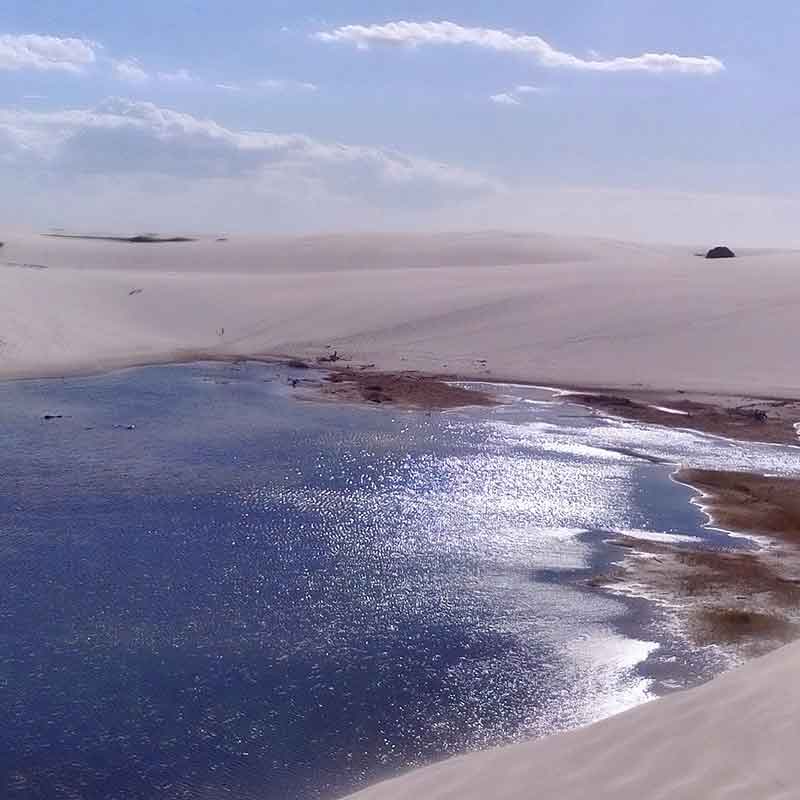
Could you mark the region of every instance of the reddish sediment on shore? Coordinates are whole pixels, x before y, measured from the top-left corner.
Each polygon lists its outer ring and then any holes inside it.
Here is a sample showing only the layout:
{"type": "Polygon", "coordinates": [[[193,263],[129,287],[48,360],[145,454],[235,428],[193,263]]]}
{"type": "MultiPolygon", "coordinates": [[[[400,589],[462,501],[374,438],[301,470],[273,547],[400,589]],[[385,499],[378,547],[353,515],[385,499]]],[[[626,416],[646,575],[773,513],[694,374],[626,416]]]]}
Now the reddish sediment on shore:
{"type": "Polygon", "coordinates": [[[614,543],[626,551],[626,556],[614,571],[593,582],[612,588],[633,582],[655,597],[664,599],[675,611],[689,637],[696,646],[717,645],[729,647],[749,657],[760,655],[800,637],[800,479],[766,476],[750,473],[689,469],[681,469],[674,478],[703,492],[702,506],[715,526],[742,533],[769,537],[755,549],[745,551],[689,549],[685,546],[620,537],[614,543]]]}
{"type": "Polygon", "coordinates": [[[788,399],[756,398],[742,396],[690,394],[681,392],[667,393],[641,391],[631,392],[575,391],[565,396],[569,401],[595,409],[601,412],[643,423],[690,429],[709,434],[746,441],[796,445],[800,443],[795,425],[800,419],[800,401],[788,399]]]}
{"type": "Polygon", "coordinates": [[[334,370],[328,377],[323,387],[323,395],[340,400],[365,402],[377,405],[392,405],[408,409],[439,410],[473,406],[491,407],[499,403],[489,392],[469,388],[433,377],[412,373],[394,373],[347,370],[334,370]]]}
{"type": "Polygon", "coordinates": [[[751,473],[690,469],[679,470],[674,476],[677,481],[690,485],[704,493],[703,508],[712,518],[715,524],[722,528],[772,536],[788,545],[800,547],[800,479],[788,477],[772,477],[751,473]]]}

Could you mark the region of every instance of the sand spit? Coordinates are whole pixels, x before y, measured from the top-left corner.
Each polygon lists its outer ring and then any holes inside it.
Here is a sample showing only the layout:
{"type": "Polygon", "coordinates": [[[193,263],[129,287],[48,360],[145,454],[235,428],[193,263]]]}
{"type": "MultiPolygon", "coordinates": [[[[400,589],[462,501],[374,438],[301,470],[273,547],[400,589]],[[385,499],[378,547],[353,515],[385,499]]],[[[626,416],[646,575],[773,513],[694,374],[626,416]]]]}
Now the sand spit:
{"type": "Polygon", "coordinates": [[[696,646],[719,645],[735,660],[759,656],[800,637],[800,478],[770,477],[752,473],[682,468],[673,475],[674,480],[696,489],[700,494],[694,501],[708,515],[711,526],[752,536],[750,549],[723,549],[697,548],[682,542],[676,544],[619,537],[612,542],[622,549],[625,556],[610,574],[593,579],[592,583],[625,594],[644,595],[668,608],[683,634],[696,646]]]}
{"type": "Polygon", "coordinates": [[[694,469],[682,469],[675,474],[675,479],[699,490],[704,494],[698,503],[712,519],[714,524],[726,529],[743,531],[771,536],[787,546],[800,548],[800,479],[780,477],[769,477],[756,474],[694,469]]]}
{"type": "Polygon", "coordinates": [[[625,594],[644,595],[670,609],[682,632],[697,646],[720,645],[736,659],[761,655],[800,637],[800,478],[768,477],[759,474],[682,468],[674,474],[674,480],[692,487],[701,493],[695,501],[709,517],[709,525],[754,536],[751,549],[722,550],[622,537],[613,540],[625,556],[610,574],[593,579],[592,583],[625,594]]]}
{"type": "Polygon", "coordinates": [[[658,542],[646,542],[620,536],[612,542],[623,550],[625,556],[613,573],[593,579],[593,585],[604,587],[624,595],[644,596],[667,609],[672,628],[696,647],[715,646],[724,653],[728,661],[739,662],[767,653],[800,637],[800,549],[767,546],[751,551],[700,550],[658,542]]]}
{"type": "Polygon", "coordinates": [[[680,392],[630,392],[610,394],[599,392],[575,392],[566,394],[567,400],[613,415],[648,424],[687,428],[714,435],[746,441],[800,445],[796,425],[800,417],[800,401],[794,400],[680,392]]]}

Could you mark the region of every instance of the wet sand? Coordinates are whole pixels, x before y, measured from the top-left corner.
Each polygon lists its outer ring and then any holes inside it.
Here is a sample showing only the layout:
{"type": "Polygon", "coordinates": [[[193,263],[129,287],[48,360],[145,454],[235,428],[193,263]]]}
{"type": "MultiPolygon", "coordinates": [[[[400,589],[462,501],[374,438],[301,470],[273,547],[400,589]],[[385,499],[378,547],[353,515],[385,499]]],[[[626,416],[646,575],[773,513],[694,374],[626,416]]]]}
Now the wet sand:
{"type": "Polygon", "coordinates": [[[648,424],[690,429],[709,434],[746,441],[788,444],[800,444],[795,424],[800,420],[800,401],[791,399],[763,398],[739,395],[710,394],[679,392],[648,392],[638,391],[607,393],[601,391],[573,390],[565,399],[605,413],[648,424]]]}
{"type": "Polygon", "coordinates": [[[499,403],[491,393],[467,388],[429,376],[410,373],[357,372],[352,370],[331,372],[322,388],[323,396],[344,401],[360,401],[377,405],[388,404],[410,409],[437,410],[473,406],[490,407],[499,403]]]}
{"type": "Polygon", "coordinates": [[[756,536],[749,550],[690,549],[684,544],[674,545],[621,537],[614,541],[625,555],[616,569],[592,582],[625,593],[629,586],[669,606],[690,639],[698,646],[721,645],[744,657],[758,656],[800,637],[800,479],[767,477],[758,474],[689,469],[680,469],[674,479],[703,493],[695,502],[710,516],[710,524],[728,530],[756,536]]]}
{"type": "Polygon", "coordinates": [[[685,468],[675,474],[675,479],[702,491],[704,496],[699,502],[705,512],[710,515],[715,525],[728,529],[767,535],[775,538],[786,546],[800,547],[800,478],[772,477],[750,473],[726,472],[685,468]]]}

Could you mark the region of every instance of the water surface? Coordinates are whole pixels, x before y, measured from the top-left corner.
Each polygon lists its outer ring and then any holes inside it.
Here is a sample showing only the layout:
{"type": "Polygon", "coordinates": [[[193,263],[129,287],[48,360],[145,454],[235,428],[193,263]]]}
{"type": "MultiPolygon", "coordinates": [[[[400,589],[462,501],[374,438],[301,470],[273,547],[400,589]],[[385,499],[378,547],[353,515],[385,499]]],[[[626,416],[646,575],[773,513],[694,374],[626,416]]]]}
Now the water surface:
{"type": "Polygon", "coordinates": [[[682,649],[644,602],[615,598],[587,586],[587,580],[619,556],[607,540],[621,530],[700,536],[711,545],[730,546],[724,533],[705,531],[688,489],[669,481],[669,467],[636,455],[786,471],[798,465],[789,449],[746,447],[694,435],[608,421],[529,389],[499,409],[429,414],[298,401],[286,381],[309,374],[253,364],[200,365],[133,370],[94,378],[0,384],[0,712],[0,796],[12,798],[161,800],[228,797],[242,800],[332,798],[362,784],[453,753],[578,725],[648,699],[656,689],[648,664],[682,685],[697,679],[709,663],[682,649]]]}

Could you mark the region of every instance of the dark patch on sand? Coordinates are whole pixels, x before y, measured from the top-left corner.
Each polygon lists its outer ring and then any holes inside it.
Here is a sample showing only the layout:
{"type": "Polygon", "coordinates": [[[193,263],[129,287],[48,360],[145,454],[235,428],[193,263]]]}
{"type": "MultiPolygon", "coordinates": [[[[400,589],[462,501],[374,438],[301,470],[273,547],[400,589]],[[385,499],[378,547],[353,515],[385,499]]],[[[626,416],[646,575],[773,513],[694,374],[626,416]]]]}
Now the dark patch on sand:
{"type": "Polygon", "coordinates": [[[697,613],[694,622],[694,635],[699,644],[708,644],[721,643],[734,645],[743,640],[754,640],[786,642],[796,639],[800,633],[800,626],[773,615],[728,608],[708,608],[697,613]]]}
{"type": "Polygon", "coordinates": [[[648,424],[691,429],[710,434],[747,441],[793,444],[798,444],[798,435],[794,426],[800,419],[800,401],[787,399],[749,398],[718,395],[690,395],[686,393],[659,393],[642,391],[624,393],[574,393],[567,396],[567,400],[605,413],[648,424]],[[669,413],[654,406],[665,407],[681,413],[669,413]]]}
{"type": "Polygon", "coordinates": [[[197,240],[192,238],[180,236],[164,237],[153,234],[144,234],[127,237],[123,236],[99,235],[67,234],[65,233],[49,233],[41,235],[51,238],[73,239],[106,241],[126,243],[169,243],[192,242],[197,240]]]}
{"type": "Polygon", "coordinates": [[[621,537],[613,542],[625,553],[619,565],[610,574],[593,580],[594,584],[624,591],[626,585],[634,583],[672,609],[692,642],[699,646],[715,644],[749,657],[763,654],[800,636],[800,479],[767,477],[755,474],[684,469],[677,473],[676,479],[696,487],[709,496],[702,504],[713,517],[713,524],[732,530],[769,537],[765,545],[754,541],[737,550],[691,549],[684,544],[671,544],[621,537]]]}
{"type": "Polygon", "coordinates": [[[728,529],[768,535],[781,540],[788,545],[800,547],[800,479],[787,477],[767,477],[759,474],[695,469],[682,469],[675,474],[675,480],[701,490],[706,496],[701,504],[718,526],[728,529]]]}
{"type": "Polygon", "coordinates": [[[490,393],[459,386],[436,378],[410,373],[388,373],[348,370],[331,372],[323,389],[325,395],[339,400],[367,402],[377,405],[387,404],[407,408],[438,410],[471,406],[491,407],[499,403],[490,393]]]}

